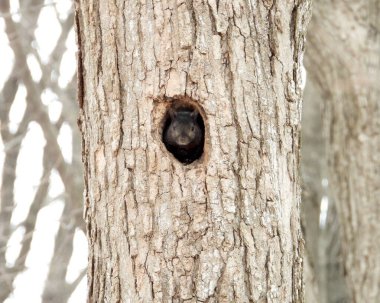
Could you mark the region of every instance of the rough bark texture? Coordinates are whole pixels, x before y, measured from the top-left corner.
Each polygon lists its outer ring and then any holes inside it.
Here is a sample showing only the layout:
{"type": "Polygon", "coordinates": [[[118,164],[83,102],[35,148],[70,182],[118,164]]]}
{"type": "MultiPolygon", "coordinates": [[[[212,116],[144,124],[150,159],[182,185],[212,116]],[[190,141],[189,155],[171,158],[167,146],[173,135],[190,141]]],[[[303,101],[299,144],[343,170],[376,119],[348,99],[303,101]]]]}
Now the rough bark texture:
{"type": "Polygon", "coordinates": [[[326,106],[328,135],[328,153],[331,190],[334,196],[342,228],[345,271],[354,302],[379,302],[380,292],[380,199],[380,89],[380,4],[379,0],[356,1],[319,1],[315,8],[315,17],[310,29],[307,66],[312,80],[322,88],[326,106]]]}
{"type": "Polygon", "coordinates": [[[303,302],[302,262],[303,244],[300,227],[299,150],[299,136],[301,109],[300,68],[306,27],[310,12],[309,1],[133,1],[79,1],[77,5],[77,27],[79,48],[79,102],[81,106],[80,126],[83,133],[83,158],[85,169],[85,218],[87,223],[90,255],[88,270],[89,291],[88,300],[93,302],[303,302]],[[169,104],[177,99],[193,100],[201,109],[206,129],[205,152],[201,159],[186,166],[173,158],[161,141],[162,119],[169,104]]]}

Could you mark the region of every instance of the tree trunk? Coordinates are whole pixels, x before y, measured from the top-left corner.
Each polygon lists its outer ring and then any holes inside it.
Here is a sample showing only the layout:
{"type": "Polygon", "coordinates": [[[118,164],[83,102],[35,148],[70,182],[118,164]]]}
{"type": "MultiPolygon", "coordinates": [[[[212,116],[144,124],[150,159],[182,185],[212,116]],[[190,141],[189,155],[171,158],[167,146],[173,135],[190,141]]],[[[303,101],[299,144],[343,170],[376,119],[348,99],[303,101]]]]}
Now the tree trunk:
{"type": "Polygon", "coordinates": [[[85,215],[89,238],[88,301],[96,302],[303,302],[303,285],[302,272],[303,242],[300,228],[299,135],[301,110],[300,67],[304,44],[305,30],[310,13],[310,1],[279,2],[211,1],[158,1],[77,1],[77,26],[79,50],[79,100],[81,111],[79,123],[83,134],[83,159],[85,170],[85,215]],[[191,103],[200,110],[205,124],[205,145],[202,157],[189,165],[177,161],[167,150],[161,140],[163,123],[167,109],[179,101],[191,103]]]}
{"type": "Polygon", "coordinates": [[[315,6],[315,17],[310,29],[307,66],[312,80],[319,84],[323,91],[327,116],[326,120],[328,132],[328,152],[330,188],[337,206],[343,237],[343,253],[346,275],[353,302],[379,302],[380,292],[379,282],[380,272],[380,226],[379,222],[380,212],[380,137],[379,133],[380,125],[380,4],[379,0],[357,1],[319,1],[315,6]]]}

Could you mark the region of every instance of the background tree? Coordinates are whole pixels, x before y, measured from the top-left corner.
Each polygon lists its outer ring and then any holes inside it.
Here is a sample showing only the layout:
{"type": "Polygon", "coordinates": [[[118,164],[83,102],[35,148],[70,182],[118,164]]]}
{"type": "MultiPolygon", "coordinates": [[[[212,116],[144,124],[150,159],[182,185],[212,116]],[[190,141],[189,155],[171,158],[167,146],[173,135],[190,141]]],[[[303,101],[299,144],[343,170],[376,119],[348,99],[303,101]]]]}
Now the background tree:
{"type": "MultiPolygon", "coordinates": [[[[306,66],[309,72],[309,80],[320,90],[324,105],[327,143],[328,175],[333,205],[336,203],[342,235],[342,253],[349,292],[352,302],[377,302],[380,294],[380,225],[378,221],[380,214],[380,155],[380,89],[379,85],[380,75],[380,2],[375,0],[371,1],[357,1],[336,2],[318,1],[313,10],[314,17],[309,30],[306,66]]],[[[337,289],[329,276],[326,282],[334,288],[328,289],[330,302],[336,302],[330,297],[336,297],[337,289]]],[[[335,249],[336,245],[330,246],[335,249]]]]}
{"type": "Polygon", "coordinates": [[[89,302],[136,302],[252,302],[303,302],[302,262],[303,247],[299,218],[299,136],[301,108],[300,65],[308,16],[310,12],[309,1],[285,2],[189,2],[159,1],[142,3],[134,1],[97,2],[77,1],[77,26],[79,46],[79,100],[81,108],[80,122],[84,140],[85,192],[85,215],[90,245],[89,268],[89,302]],[[201,159],[187,166],[174,159],[161,142],[162,120],[168,107],[181,101],[194,102],[201,110],[206,126],[206,138],[204,154],[201,159]]]}
{"type": "Polygon", "coordinates": [[[302,185],[302,223],[306,244],[306,261],[310,264],[304,268],[309,271],[305,272],[306,294],[306,302],[324,303],[329,302],[349,302],[348,291],[344,278],[344,270],[342,262],[341,241],[339,230],[340,226],[336,211],[335,203],[329,191],[328,183],[329,179],[327,160],[327,148],[325,123],[323,123],[324,111],[324,101],[320,86],[308,77],[304,93],[302,126],[301,163],[302,185]]]}

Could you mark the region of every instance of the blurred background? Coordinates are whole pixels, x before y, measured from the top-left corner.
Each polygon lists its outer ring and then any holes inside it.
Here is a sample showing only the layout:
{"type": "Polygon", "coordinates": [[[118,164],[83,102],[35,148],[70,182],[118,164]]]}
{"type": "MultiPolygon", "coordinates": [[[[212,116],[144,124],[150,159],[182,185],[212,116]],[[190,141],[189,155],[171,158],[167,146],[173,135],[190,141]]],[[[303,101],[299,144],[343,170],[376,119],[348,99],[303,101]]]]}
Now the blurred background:
{"type": "Polygon", "coordinates": [[[1,195],[0,218],[0,302],[86,302],[86,280],[87,244],[82,216],[83,177],[82,172],[80,135],[77,125],[78,110],[76,100],[76,47],[73,23],[74,12],[71,0],[48,1],[40,0],[0,0],[0,172],[1,195]]]}
{"type": "MultiPolygon", "coordinates": [[[[72,0],[0,0],[0,203],[0,302],[86,302],[86,277],[87,246],[84,223],[82,217],[82,201],[83,185],[80,134],[77,126],[78,108],[76,98],[76,50],[72,0]]],[[[337,120],[357,125],[361,140],[367,128],[361,127],[369,121],[374,125],[378,120],[369,106],[347,107],[344,102],[366,98],[371,105],[371,96],[360,92],[359,99],[357,92],[364,88],[372,89],[368,80],[367,70],[375,70],[372,80],[378,76],[379,56],[365,45],[380,45],[379,30],[380,1],[371,1],[371,7],[362,2],[360,9],[352,9],[347,2],[341,2],[338,12],[338,2],[316,1],[313,20],[310,25],[305,59],[306,69],[313,72],[306,82],[303,108],[301,164],[302,186],[302,225],[306,240],[305,276],[306,282],[306,302],[331,303],[351,302],[345,279],[340,232],[336,203],[330,194],[329,169],[341,150],[332,143],[337,136],[333,134],[337,120]],[[366,53],[375,54],[366,68],[359,60],[354,65],[355,55],[366,53]],[[342,74],[349,76],[353,69],[352,76],[361,75],[360,90],[355,88],[358,79],[343,79],[342,74]],[[354,89],[351,95],[343,93],[348,87],[354,89]],[[364,111],[356,116],[357,108],[364,111]],[[335,79],[348,80],[340,83],[335,79]],[[348,33],[342,25],[347,25],[348,33]],[[363,44],[356,43],[358,38],[363,44]]],[[[343,133],[345,142],[357,137],[343,133]]],[[[370,163],[363,169],[365,174],[374,165],[370,163]]],[[[367,138],[376,133],[376,126],[372,130],[367,138]]],[[[354,184],[352,177],[355,172],[350,175],[350,185],[354,184]]],[[[339,146],[343,151],[347,146],[339,146]]],[[[339,163],[350,162],[344,159],[339,163]]]]}

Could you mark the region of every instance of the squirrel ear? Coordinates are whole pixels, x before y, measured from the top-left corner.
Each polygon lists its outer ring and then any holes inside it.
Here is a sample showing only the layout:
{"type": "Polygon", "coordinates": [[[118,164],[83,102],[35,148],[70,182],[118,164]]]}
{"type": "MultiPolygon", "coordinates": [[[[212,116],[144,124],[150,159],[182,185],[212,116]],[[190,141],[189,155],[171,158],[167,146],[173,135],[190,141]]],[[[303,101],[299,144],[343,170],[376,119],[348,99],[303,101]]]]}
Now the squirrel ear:
{"type": "Polygon", "coordinates": [[[177,113],[173,108],[169,108],[168,113],[169,111],[169,115],[172,120],[175,118],[176,118],[177,114],[177,113]]]}
{"type": "Polygon", "coordinates": [[[198,112],[195,108],[191,113],[190,115],[193,120],[196,120],[198,116],[199,113],[198,112]]]}

